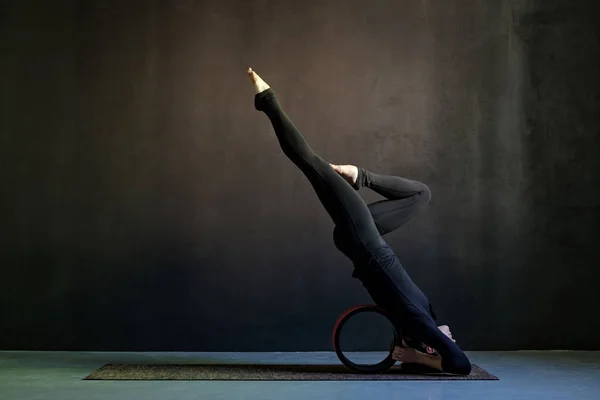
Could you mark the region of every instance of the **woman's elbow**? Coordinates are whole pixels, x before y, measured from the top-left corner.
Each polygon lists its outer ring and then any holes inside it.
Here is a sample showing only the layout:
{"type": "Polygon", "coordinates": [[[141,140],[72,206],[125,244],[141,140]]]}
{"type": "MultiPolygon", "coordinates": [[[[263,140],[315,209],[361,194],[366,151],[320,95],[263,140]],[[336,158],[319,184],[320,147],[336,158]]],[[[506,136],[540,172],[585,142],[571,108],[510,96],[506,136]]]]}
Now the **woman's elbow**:
{"type": "Polygon", "coordinates": [[[442,360],[442,367],[444,372],[460,375],[469,375],[471,371],[472,365],[464,353],[463,355],[442,360]]]}

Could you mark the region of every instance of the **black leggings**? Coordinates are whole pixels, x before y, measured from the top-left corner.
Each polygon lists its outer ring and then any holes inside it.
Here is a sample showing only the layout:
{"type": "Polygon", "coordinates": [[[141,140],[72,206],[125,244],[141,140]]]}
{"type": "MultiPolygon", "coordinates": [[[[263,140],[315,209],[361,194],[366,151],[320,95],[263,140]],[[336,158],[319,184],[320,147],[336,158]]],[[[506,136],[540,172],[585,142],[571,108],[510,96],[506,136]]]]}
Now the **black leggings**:
{"type": "Polygon", "coordinates": [[[335,224],[334,239],[336,245],[354,264],[356,268],[366,270],[361,279],[375,302],[393,315],[394,322],[401,321],[402,329],[410,334],[412,339],[419,340],[436,349],[442,357],[442,367],[449,372],[468,373],[471,367],[463,353],[436,326],[428,299],[412,281],[382,237],[408,221],[428,203],[431,195],[427,186],[419,182],[399,177],[374,174],[360,168],[358,181],[353,187],[332,168],[330,164],[314,152],[280,106],[272,90],[268,89],[255,96],[255,108],[268,116],[284,153],[306,176],[318,197],[335,224]],[[367,205],[356,191],[361,186],[369,187],[388,199],[367,205]],[[371,264],[376,265],[375,272],[368,272],[371,264]]]}
{"type": "Polygon", "coordinates": [[[359,177],[354,187],[367,186],[389,199],[367,205],[353,187],[332,168],[330,164],[313,151],[278,103],[273,91],[269,89],[254,96],[256,109],[265,112],[272,124],[283,152],[305,175],[313,187],[318,197],[335,224],[334,237],[339,244],[353,252],[351,259],[355,262],[357,257],[368,259],[371,251],[385,245],[382,235],[388,233],[402,225],[416,215],[421,207],[430,201],[430,192],[427,186],[419,182],[399,177],[374,174],[359,168],[359,177]]]}
{"type": "MultiPolygon", "coordinates": [[[[358,167],[358,181],[353,185],[356,190],[366,187],[385,197],[386,199],[369,204],[367,208],[380,236],[393,231],[406,223],[423,210],[430,201],[431,197],[430,189],[424,184],[420,182],[396,176],[377,174],[358,167]]],[[[333,236],[336,247],[356,263],[361,261],[361,254],[365,254],[370,259],[372,255],[369,249],[360,249],[348,231],[336,225],[333,236]]],[[[364,206],[361,212],[365,213],[364,206]]]]}

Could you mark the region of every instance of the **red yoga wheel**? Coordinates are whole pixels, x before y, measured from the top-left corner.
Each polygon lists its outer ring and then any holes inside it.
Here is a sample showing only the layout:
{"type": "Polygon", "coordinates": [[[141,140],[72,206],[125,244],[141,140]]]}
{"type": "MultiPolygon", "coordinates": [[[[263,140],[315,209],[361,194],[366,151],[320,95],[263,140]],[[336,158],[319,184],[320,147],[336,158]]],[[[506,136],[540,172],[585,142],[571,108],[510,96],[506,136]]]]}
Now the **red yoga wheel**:
{"type": "Polygon", "coordinates": [[[356,363],[350,360],[344,353],[340,344],[340,337],[345,324],[353,317],[359,314],[368,313],[374,313],[379,314],[386,318],[391,324],[391,320],[385,310],[375,305],[358,305],[345,310],[338,318],[333,329],[332,336],[333,347],[337,356],[345,367],[354,372],[365,374],[374,374],[386,371],[392,367],[396,361],[392,359],[392,353],[395,345],[401,343],[400,337],[396,328],[394,326],[392,342],[389,348],[389,352],[383,360],[377,363],[365,364],[356,363]]]}

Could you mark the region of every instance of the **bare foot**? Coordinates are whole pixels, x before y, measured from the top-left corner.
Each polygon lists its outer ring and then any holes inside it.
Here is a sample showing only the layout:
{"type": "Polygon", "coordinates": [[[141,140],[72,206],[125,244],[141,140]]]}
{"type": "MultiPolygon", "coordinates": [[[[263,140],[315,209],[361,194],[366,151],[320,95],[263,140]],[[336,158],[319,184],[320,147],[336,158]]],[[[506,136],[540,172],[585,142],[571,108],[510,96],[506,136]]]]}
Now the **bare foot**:
{"type": "Polygon", "coordinates": [[[358,177],[358,168],[353,165],[338,165],[330,164],[335,171],[339,174],[347,181],[352,185],[355,184],[358,177]]]}
{"type": "Polygon", "coordinates": [[[441,325],[443,326],[438,326],[438,329],[443,333],[450,339],[454,342],[456,342],[453,338],[452,334],[448,325],[441,325]]]}
{"type": "Polygon", "coordinates": [[[249,77],[255,88],[255,91],[257,94],[262,92],[270,88],[270,86],[251,69],[253,68],[248,68],[248,73],[249,77]]]}

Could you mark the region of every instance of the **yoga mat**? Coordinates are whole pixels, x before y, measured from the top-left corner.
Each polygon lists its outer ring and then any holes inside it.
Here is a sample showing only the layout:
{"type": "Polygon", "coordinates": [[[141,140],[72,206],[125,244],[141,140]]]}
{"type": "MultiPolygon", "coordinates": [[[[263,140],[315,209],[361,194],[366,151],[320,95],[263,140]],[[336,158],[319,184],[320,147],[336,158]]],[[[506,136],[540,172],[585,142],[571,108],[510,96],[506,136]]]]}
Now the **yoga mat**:
{"type": "Polygon", "coordinates": [[[447,374],[421,368],[396,366],[386,372],[378,374],[354,374],[341,365],[269,364],[107,364],[87,376],[84,380],[209,380],[232,381],[341,381],[404,380],[498,380],[498,378],[476,365],[472,365],[471,375],[465,376],[447,374]]]}

